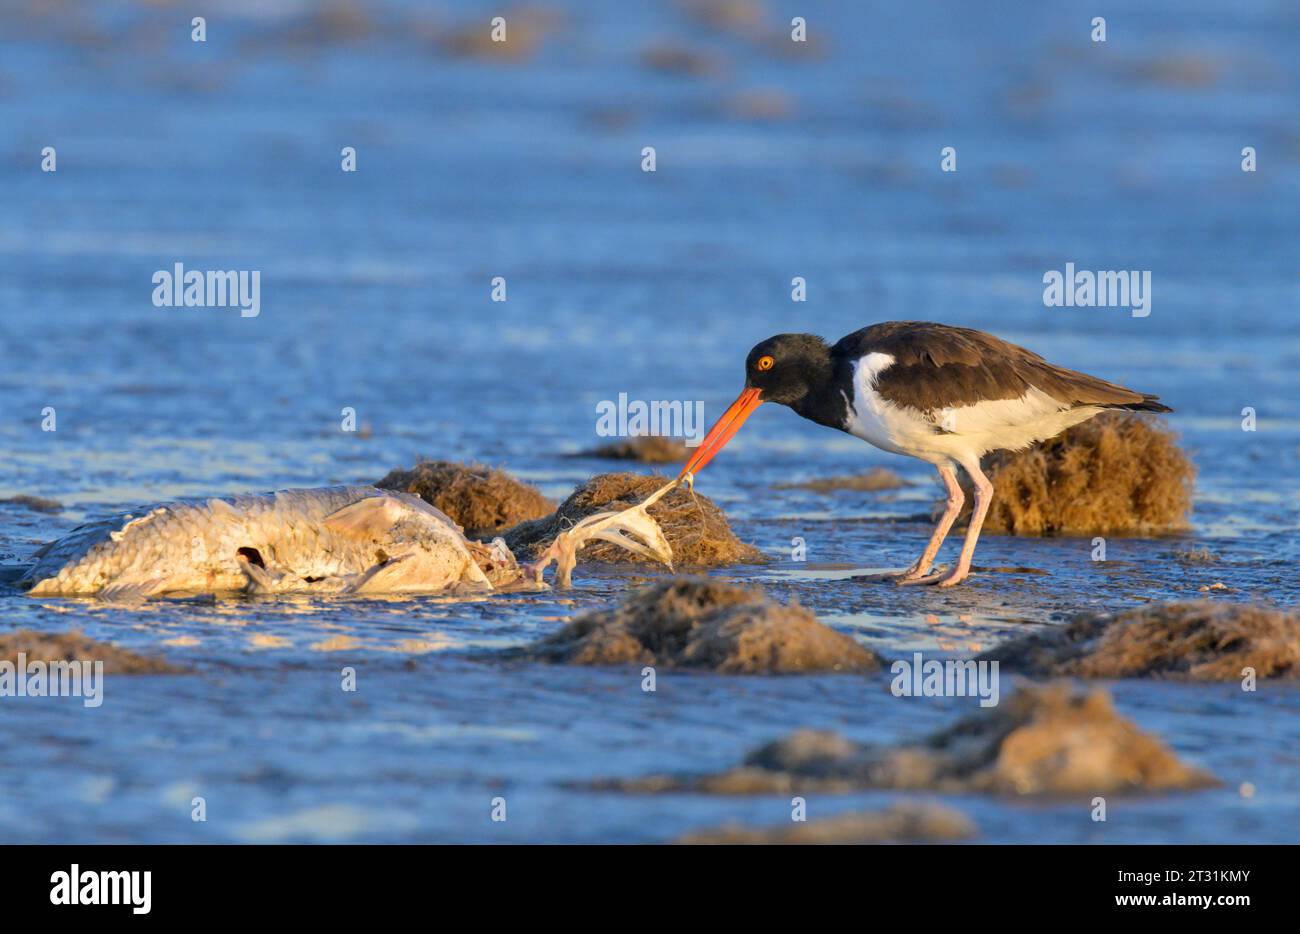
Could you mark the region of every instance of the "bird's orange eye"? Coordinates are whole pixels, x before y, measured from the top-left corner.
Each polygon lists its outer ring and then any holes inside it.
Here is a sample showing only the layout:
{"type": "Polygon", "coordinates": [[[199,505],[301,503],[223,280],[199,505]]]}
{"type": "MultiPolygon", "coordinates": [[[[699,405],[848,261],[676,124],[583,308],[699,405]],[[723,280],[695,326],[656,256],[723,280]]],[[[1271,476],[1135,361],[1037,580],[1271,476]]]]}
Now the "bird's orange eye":
{"type": "Polygon", "coordinates": [[[755,365],[757,370],[762,371],[766,371],[772,369],[775,364],[774,357],[767,355],[761,357],[757,360],[755,365]]]}

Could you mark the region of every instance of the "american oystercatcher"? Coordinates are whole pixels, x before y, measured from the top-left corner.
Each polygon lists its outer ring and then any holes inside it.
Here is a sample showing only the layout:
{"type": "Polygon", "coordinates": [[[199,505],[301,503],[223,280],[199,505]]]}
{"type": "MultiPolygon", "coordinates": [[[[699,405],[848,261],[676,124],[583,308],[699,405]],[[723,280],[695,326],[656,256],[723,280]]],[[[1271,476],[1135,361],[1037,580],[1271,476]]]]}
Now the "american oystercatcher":
{"type": "Polygon", "coordinates": [[[722,448],[762,402],[782,403],[809,420],[852,434],[886,451],[915,457],[935,465],[947,493],[947,505],[921,557],[898,579],[899,583],[953,586],[968,577],[972,558],[994,489],[980,467],[981,456],[993,450],[1021,450],[1109,409],[1170,412],[1154,395],[1137,392],[1099,378],[1053,365],[1034,353],[977,330],[924,322],[887,322],[863,328],[830,345],[817,335],[779,334],[756,345],[747,357],[745,389],[707,434],[678,477],[689,482],[722,448]],[[958,465],[969,474],[975,489],[974,508],[957,563],[948,573],[928,573],[965,500],[954,470],[958,465]]]}

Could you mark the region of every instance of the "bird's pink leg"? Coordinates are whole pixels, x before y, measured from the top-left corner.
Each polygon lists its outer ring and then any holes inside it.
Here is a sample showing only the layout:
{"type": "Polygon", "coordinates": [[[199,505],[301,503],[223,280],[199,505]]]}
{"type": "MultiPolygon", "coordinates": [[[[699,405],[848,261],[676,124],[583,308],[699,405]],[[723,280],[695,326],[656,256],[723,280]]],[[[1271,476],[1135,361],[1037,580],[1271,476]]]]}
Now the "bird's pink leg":
{"type": "Polygon", "coordinates": [[[924,579],[964,504],[964,495],[951,464],[943,464],[938,467],[938,473],[947,493],[947,501],[945,509],[922,555],[913,566],[896,580],[899,584],[922,583],[934,583],[924,579]]]}
{"type": "Polygon", "coordinates": [[[975,486],[975,500],[972,514],[957,565],[949,574],[937,581],[940,587],[949,587],[962,582],[969,574],[974,552],[979,535],[993,496],[994,486],[983,473],[976,458],[973,463],[963,463],[975,486]]]}

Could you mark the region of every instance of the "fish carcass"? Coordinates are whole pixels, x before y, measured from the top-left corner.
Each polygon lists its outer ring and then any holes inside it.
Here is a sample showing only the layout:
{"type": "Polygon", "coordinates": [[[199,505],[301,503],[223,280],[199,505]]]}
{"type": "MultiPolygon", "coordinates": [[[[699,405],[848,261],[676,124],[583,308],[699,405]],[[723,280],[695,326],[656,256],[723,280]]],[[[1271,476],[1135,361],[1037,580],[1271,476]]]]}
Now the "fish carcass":
{"type": "Polygon", "coordinates": [[[359,485],[304,489],[160,505],[137,515],[121,516],[84,525],[40,549],[18,583],[32,595],[99,595],[107,597],[144,597],[172,593],[398,593],[471,592],[544,587],[543,571],[556,561],[556,584],[568,587],[578,550],[594,538],[613,542],[671,567],[672,550],[647,509],[676,484],[672,481],[633,508],[590,516],[561,533],[537,562],[519,564],[500,538],[489,545],[467,539],[459,526],[444,513],[414,495],[359,485]]]}

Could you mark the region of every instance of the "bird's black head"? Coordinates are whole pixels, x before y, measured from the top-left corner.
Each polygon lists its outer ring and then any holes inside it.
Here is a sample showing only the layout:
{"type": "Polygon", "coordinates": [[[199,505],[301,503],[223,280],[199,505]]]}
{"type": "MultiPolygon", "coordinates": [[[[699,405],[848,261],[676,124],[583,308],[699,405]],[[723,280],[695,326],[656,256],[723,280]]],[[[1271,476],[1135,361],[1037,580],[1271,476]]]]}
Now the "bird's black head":
{"type": "Polygon", "coordinates": [[[746,360],[746,386],[760,389],[762,401],[778,403],[789,406],[797,403],[828,379],[832,368],[829,347],[823,339],[814,334],[778,334],[754,346],[746,360]]]}
{"type": "Polygon", "coordinates": [[[807,405],[820,397],[814,390],[825,388],[832,372],[830,350],[822,338],[806,334],[781,334],[763,341],[751,350],[746,362],[746,385],[741,394],[722,415],[706,435],[679,475],[679,479],[691,479],[724,447],[750,415],[764,402],[774,402],[790,406],[800,413],[816,418],[807,405]]]}

